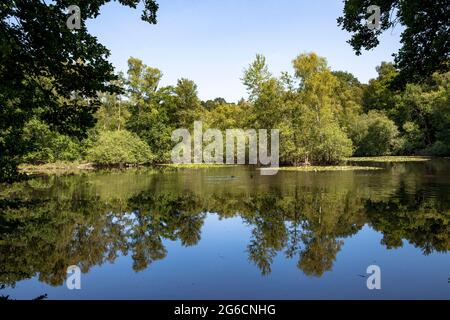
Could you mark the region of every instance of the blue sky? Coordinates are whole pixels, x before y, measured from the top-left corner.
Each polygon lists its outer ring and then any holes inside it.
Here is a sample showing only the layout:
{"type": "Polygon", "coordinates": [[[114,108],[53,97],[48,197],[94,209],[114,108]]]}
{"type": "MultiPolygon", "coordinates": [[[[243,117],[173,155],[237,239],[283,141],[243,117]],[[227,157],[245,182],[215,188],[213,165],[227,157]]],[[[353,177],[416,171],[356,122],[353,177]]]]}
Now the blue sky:
{"type": "Polygon", "coordinates": [[[248,95],[240,80],[243,70],[253,59],[257,52],[265,55],[271,71],[274,75],[279,75],[282,70],[292,72],[291,61],[300,53],[313,51],[326,58],[332,70],[342,70],[351,72],[364,83],[376,76],[375,68],[382,61],[392,61],[392,53],[398,52],[401,29],[397,28],[384,34],[379,47],[358,57],[347,42],[349,34],[337,27],[336,18],[342,14],[343,0],[159,0],[158,25],[150,25],[140,20],[142,6],[135,10],[116,3],[110,3],[102,7],[101,14],[98,18],[87,22],[89,31],[111,50],[110,60],[117,69],[126,72],[127,68],[127,59],[132,56],[142,59],[147,65],[159,68],[163,73],[162,85],[175,84],[177,79],[183,77],[196,81],[201,100],[222,97],[232,102],[248,95]]]}

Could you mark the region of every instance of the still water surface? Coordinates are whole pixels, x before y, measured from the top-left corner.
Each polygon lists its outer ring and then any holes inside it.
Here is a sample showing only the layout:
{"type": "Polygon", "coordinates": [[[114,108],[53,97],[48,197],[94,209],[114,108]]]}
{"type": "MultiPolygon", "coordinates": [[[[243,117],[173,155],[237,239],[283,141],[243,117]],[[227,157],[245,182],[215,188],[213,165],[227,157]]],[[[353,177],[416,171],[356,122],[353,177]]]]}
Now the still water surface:
{"type": "Polygon", "coordinates": [[[416,163],[376,164],[384,169],[376,171],[316,172],[280,172],[274,176],[260,176],[259,171],[246,167],[237,167],[205,169],[112,171],[59,176],[55,175],[38,177],[24,183],[0,189],[0,295],[16,299],[31,299],[44,294],[50,299],[313,299],[450,298],[450,160],[434,160],[416,163]],[[81,290],[68,290],[65,283],[66,267],[77,264],[81,269],[81,290]],[[381,267],[381,290],[368,290],[366,268],[374,264],[381,267]]]}

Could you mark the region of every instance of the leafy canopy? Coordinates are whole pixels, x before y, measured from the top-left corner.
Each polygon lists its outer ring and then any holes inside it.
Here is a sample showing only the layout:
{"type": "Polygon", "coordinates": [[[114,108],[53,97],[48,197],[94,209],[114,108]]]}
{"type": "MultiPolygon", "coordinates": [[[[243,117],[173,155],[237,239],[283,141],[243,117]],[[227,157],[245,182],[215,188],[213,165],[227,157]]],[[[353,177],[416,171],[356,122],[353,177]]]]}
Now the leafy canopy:
{"type": "Polygon", "coordinates": [[[402,46],[395,56],[396,65],[400,71],[396,83],[403,86],[408,82],[421,82],[432,75],[435,71],[444,72],[450,70],[450,2],[446,0],[425,1],[421,0],[379,0],[375,2],[371,0],[344,0],[344,15],[338,18],[338,24],[345,30],[353,34],[349,42],[358,56],[362,49],[370,50],[379,45],[379,36],[385,31],[399,23],[405,28],[400,37],[402,46]],[[366,19],[372,14],[367,12],[367,8],[373,4],[379,5],[381,11],[380,28],[371,30],[366,26],[366,19]]]}
{"type": "MultiPolygon", "coordinates": [[[[118,92],[119,88],[111,82],[116,79],[112,66],[107,60],[109,53],[108,49],[99,43],[96,38],[88,33],[85,21],[97,17],[101,6],[111,0],[57,0],[47,3],[43,1],[13,0],[3,0],[0,5],[0,181],[10,181],[17,178],[17,164],[22,155],[28,151],[29,147],[21,138],[23,129],[28,120],[35,116],[60,133],[84,138],[87,129],[95,124],[94,113],[99,102],[97,92],[118,92]],[[81,29],[72,31],[67,28],[66,23],[68,17],[67,8],[71,5],[78,5],[82,13],[81,29]]],[[[156,23],[156,14],[158,6],[154,0],[144,0],[143,20],[149,23],[156,23]]],[[[136,0],[119,0],[118,2],[134,9],[142,1],[136,0]]]]}

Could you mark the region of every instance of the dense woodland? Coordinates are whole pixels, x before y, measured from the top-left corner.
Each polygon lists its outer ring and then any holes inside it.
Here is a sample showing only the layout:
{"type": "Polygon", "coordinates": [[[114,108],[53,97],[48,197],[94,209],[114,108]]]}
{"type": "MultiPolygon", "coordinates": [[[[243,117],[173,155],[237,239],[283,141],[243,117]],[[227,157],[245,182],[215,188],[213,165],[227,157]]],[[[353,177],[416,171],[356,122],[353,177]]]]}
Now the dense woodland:
{"type": "MultiPolygon", "coordinates": [[[[135,58],[130,58],[127,74],[117,74],[108,59],[110,52],[87,29],[84,21],[98,17],[101,6],[111,1],[73,1],[57,0],[50,3],[24,0],[3,0],[0,5],[0,182],[11,182],[19,179],[18,164],[23,163],[38,164],[59,161],[88,161],[99,165],[164,163],[169,161],[172,146],[171,131],[177,128],[192,128],[194,120],[202,120],[205,128],[259,128],[280,130],[280,162],[285,165],[334,163],[351,155],[359,156],[423,154],[437,156],[450,156],[450,73],[450,4],[448,0],[425,1],[419,0],[378,0],[381,12],[380,29],[370,30],[367,26],[369,0],[344,0],[344,13],[337,20],[337,25],[351,34],[349,43],[358,55],[379,45],[379,35],[398,24],[402,25],[401,48],[394,56],[394,63],[380,63],[378,77],[363,85],[350,73],[330,70],[325,59],[309,52],[301,54],[293,60],[293,70],[277,75],[271,74],[263,56],[259,54],[243,73],[242,80],[250,95],[237,103],[230,103],[221,98],[205,101],[198,99],[196,83],[182,78],[172,86],[159,86],[163,72],[135,58]],[[80,29],[72,30],[66,26],[68,6],[76,2],[83,14],[80,29]]],[[[142,20],[150,24],[157,24],[158,4],[153,0],[118,0],[125,7],[135,8],[143,1],[142,20]]],[[[304,51],[315,48],[298,48],[304,51]]]]}
{"type": "Polygon", "coordinates": [[[300,55],[293,60],[293,73],[286,72],[277,77],[271,74],[263,55],[257,55],[244,72],[242,81],[249,91],[249,99],[242,99],[237,103],[230,103],[221,98],[201,102],[197,95],[197,86],[193,81],[182,78],[174,86],[159,86],[163,71],[145,65],[140,59],[130,58],[128,62],[129,68],[126,75],[121,75],[115,84],[122,89],[123,94],[100,94],[101,103],[95,114],[96,124],[84,139],[71,138],[53,130],[36,116],[26,122],[24,134],[27,144],[35,147],[24,155],[23,161],[35,164],[58,161],[87,161],[103,165],[169,162],[172,147],[171,132],[178,128],[192,128],[195,120],[203,121],[203,128],[218,128],[223,130],[233,128],[276,128],[280,130],[280,162],[289,165],[335,163],[344,158],[352,156],[409,155],[416,154],[439,156],[450,155],[450,73],[435,73],[426,84],[407,84],[403,90],[394,90],[389,86],[398,73],[392,63],[383,63],[377,68],[378,76],[367,84],[360,83],[356,77],[347,72],[331,70],[327,65],[326,59],[312,53],[300,55]]]}

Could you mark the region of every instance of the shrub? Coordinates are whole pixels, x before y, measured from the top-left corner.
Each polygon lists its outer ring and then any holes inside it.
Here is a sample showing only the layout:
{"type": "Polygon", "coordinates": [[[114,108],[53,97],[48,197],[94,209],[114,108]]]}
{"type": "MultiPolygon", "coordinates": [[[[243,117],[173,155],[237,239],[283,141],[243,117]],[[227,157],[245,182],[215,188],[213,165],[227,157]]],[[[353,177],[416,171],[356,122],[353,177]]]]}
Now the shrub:
{"type": "Polygon", "coordinates": [[[136,135],[126,130],[120,130],[116,131],[101,131],[99,134],[98,139],[94,144],[92,148],[87,151],[87,159],[92,162],[99,165],[110,165],[139,164],[151,162],[153,160],[153,156],[149,146],[136,135]]]}
{"type": "Polygon", "coordinates": [[[337,124],[331,124],[326,127],[320,130],[319,134],[319,138],[313,146],[311,153],[311,159],[316,163],[335,163],[344,158],[351,156],[353,151],[353,145],[351,140],[347,137],[346,133],[339,128],[337,124]]]}
{"type": "Polygon", "coordinates": [[[58,133],[51,130],[49,126],[38,119],[34,118],[27,123],[24,128],[23,137],[28,150],[28,152],[24,155],[22,160],[27,163],[38,164],[59,161],[72,161],[77,160],[80,156],[80,146],[76,141],[67,136],[58,133]]]}
{"type": "Polygon", "coordinates": [[[403,150],[405,154],[415,154],[424,149],[425,147],[425,139],[423,133],[417,124],[413,122],[408,121],[403,124],[403,135],[404,143],[403,150]]]}
{"type": "Polygon", "coordinates": [[[393,154],[399,151],[402,147],[402,140],[399,136],[399,132],[395,123],[387,117],[384,113],[376,111],[371,111],[367,114],[361,115],[356,124],[352,134],[351,135],[356,146],[355,156],[380,156],[393,154]]]}
{"type": "Polygon", "coordinates": [[[436,141],[433,145],[425,150],[425,154],[435,156],[446,156],[450,155],[450,146],[447,144],[441,141],[436,141]]]}

